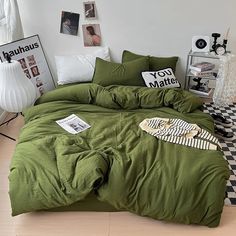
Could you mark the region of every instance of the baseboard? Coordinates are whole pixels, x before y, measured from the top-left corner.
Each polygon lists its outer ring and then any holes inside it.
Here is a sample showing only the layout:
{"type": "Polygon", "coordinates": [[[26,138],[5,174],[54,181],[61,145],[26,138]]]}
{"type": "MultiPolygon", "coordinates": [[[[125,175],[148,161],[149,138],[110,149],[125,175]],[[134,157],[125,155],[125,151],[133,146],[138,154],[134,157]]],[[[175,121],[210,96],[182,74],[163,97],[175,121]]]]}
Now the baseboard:
{"type": "Polygon", "coordinates": [[[9,113],[5,111],[0,115],[0,124],[5,120],[9,113]]]}

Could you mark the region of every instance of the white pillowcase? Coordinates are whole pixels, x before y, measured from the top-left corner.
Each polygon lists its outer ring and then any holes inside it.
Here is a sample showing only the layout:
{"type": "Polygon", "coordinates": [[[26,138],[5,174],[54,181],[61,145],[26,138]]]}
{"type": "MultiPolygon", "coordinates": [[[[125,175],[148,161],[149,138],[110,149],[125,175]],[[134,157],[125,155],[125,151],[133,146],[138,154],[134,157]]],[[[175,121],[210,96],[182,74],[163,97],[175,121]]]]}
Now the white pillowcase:
{"type": "Polygon", "coordinates": [[[57,66],[58,84],[61,85],[70,83],[83,82],[90,82],[92,79],[94,71],[95,65],[96,57],[98,57],[105,60],[110,61],[109,47],[105,47],[97,50],[94,53],[85,55],[81,55],[59,56],[55,56],[56,68],[57,66]]]}
{"type": "Polygon", "coordinates": [[[142,72],[142,76],[144,80],[147,87],[160,88],[167,88],[180,87],[180,84],[176,78],[171,68],[168,68],[157,71],[152,71],[142,72]]]}

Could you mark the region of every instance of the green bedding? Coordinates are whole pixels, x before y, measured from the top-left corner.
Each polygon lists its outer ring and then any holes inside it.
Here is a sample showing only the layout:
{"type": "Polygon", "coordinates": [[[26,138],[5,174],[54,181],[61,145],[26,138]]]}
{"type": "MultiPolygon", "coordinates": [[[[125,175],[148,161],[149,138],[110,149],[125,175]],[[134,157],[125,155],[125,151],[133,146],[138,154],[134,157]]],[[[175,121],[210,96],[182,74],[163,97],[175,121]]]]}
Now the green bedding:
{"type": "Polygon", "coordinates": [[[106,202],[103,202],[98,200],[96,195],[92,192],[86,196],[87,197],[83,199],[68,206],[64,206],[56,208],[53,208],[47,209],[47,211],[54,212],[76,211],[86,211],[105,212],[115,212],[120,211],[106,202]]]}
{"type": "Polygon", "coordinates": [[[13,216],[26,212],[49,209],[70,205],[86,198],[89,194],[95,193],[99,201],[107,203],[119,210],[126,210],[141,215],[156,219],[189,224],[200,224],[215,228],[219,223],[224,201],[226,182],[229,176],[228,166],[221,151],[210,151],[197,149],[162,141],[142,131],[138,126],[142,119],[156,117],[179,118],[197,125],[212,132],[214,126],[211,117],[197,109],[202,105],[200,99],[188,92],[180,89],[162,89],[127,86],[110,86],[105,88],[94,84],[82,84],[57,89],[46,94],[39,98],[35,106],[25,111],[25,125],[22,129],[18,143],[12,160],[9,178],[10,184],[10,196],[13,216]],[[78,135],[71,135],[54,122],[65,117],[75,114],[92,126],[78,135]]]}

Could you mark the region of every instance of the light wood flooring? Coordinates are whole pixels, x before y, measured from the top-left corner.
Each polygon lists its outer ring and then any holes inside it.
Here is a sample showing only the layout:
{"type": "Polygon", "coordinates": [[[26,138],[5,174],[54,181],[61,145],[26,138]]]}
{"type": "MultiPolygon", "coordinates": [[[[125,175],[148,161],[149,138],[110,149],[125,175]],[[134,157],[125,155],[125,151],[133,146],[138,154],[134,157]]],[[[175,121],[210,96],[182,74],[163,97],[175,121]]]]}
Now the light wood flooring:
{"type": "MultiPolygon", "coordinates": [[[[11,217],[11,211],[8,193],[8,182],[9,164],[15,148],[16,142],[7,139],[0,135],[0,236],[72,236],[157,236],[181,236],[216,236],[235,235],[236,229],[236,207],[224,207],[224,209],[220,226],[216,228],[211,228],[200,226],[192,226],[168,223],[158,221],[138,216],[125,212],[114,213],[78,212],[64,212],[50,213],[46,212],[25,214],[15,217],[11,217]]],[[[18,137],[20,128],[21,128],[24,122],[22,117],[19,117],[7,126],[1,127],[0,131],[16,138],[18,137]]]]}

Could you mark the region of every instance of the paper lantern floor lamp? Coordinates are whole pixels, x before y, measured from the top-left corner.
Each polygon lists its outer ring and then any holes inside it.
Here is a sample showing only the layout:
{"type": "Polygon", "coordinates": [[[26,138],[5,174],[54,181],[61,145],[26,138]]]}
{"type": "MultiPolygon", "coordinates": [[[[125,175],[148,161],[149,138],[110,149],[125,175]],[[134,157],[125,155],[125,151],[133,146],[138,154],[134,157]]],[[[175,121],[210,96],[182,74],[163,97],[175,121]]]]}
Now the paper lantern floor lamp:
{"type": "MultiPolygon", "coordinates": [[[[36,89],[30,80],[26,76],[23,71],[19,62],[12,59],[8,56],[7,61],[0,63],[0,107],[7,112],[16,113],[15,117],[5,122],[0,125],[1,126],[7,123],[16,117],[20,113],[21,113],[23,109],[29,107],[33,105],[37,97],[36,89]]],[[[4,134],[0,133],[0,134],[13,140],[14,139],[4,134]]]]}

